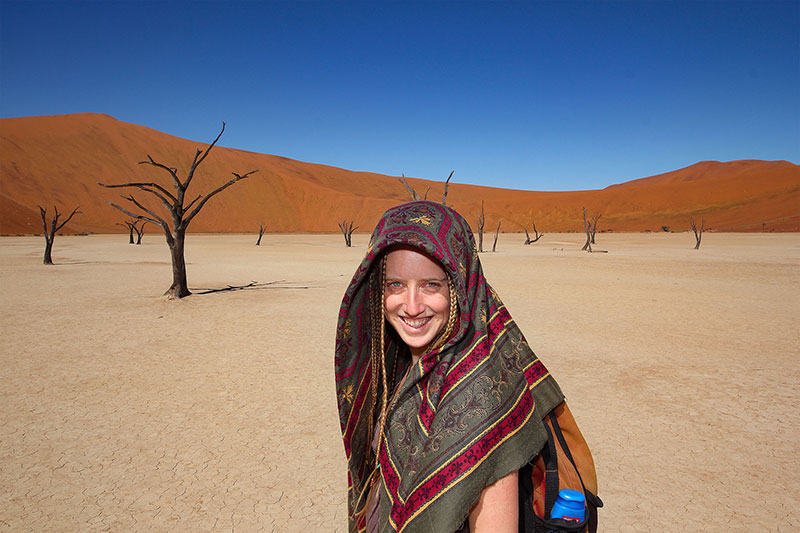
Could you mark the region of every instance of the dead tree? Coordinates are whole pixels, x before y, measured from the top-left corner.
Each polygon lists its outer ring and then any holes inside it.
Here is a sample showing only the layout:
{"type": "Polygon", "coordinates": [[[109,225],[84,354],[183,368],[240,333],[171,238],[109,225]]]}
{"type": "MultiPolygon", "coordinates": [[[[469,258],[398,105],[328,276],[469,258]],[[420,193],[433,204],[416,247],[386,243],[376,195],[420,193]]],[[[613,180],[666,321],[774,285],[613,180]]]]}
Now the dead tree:
{"type": "Polygon", "coordinates": [[[123,224],[124,223],[119,223],[115,224],[128,228],[129,232],[129,244],[134,245],[132,244],[140,245],[144,231],[144,227],[148,221],[142,221],[142,225],[140,229],[138,226],[138,220],[134,219],[131,221],[127,221],[123,224]],[[134,233],[136,233],[137,237],[136,241],[134,241],[134,233]]]}
{"type": "Polygon", "coordinates": [[[584,230],[586,234],[586,242],[580,250],[585,250],[590,253],[592,252],[591,243],[592,245],[591,222],[587,218],[587,213],[585,208],[583,208],[583,214],[584,230]]]}
{"type": "Polygon", "coordinates": [[[40,211],[43,224],[43,233],[46,243],[43,260],[43,264],[48,265],[52,265],[52,250],[55,234],[67,224],[75,214],[84,214],[78,210],[80,206],[76,207],[68,217],[64,221],[59,224],[59,219],[63,216],[58,211],[57,206],[54,206],[54,215],[50,221],[49,227],[46,213],[47,209],[38,205],[40,211]]]}
{"type": "Polygon", "coordinates": [[[164,294],[174,298],[182,298],[191,294],[188,287],[184,251],[186,233],[188,226],[210,199],[227,188],[257,171],[253,170],[242,175],[232,172],[234,178],[205,195],[199,195],[185,205],[187,191],[194,177],[196,169],[204,161],[218,141],[225,129],[224,121],[221,131],[210,145],[203,151],[197,149],[190,168],[184,180],[179,179],[177,168],[169,167],[154,160],[148,153],[146,161],[142,161],[138,164],[150,165],[167,171],[171,175],[174,194],[160,184],[153,182],[130,182],[122,184],[107,185],[97,182],[100,186],[111,188],[134,188],[151,194],[156,197],[167,210],[168,216],[163,216],[138,200],[132,194],[121,197],[146,214],[136,213],[111,202],[107,203],[134,218],[154,223],[163,229],[171,253],[173,277],[172,284],[164,294]]]}
{"type": "Polygon", "coordinates": [[[359,227],[353,225],[354,221],[349,222],[349,224],[343,220],[338,223],[339,227],[343,234],[345,241],[346,247],[351,247],[352,244],[351,240],[353,231],[359,227]]]}
{"type": "Polygon", "coordinates": [[[443,197],[442,201],[442,205],[446,205],[446,200],[448,192],[449,184],[450,181],[454,173],[453,169],[445,182],[443,197]]]}
{"type": "Polygon", "coordinates": [[[595,237],[597,229],[597,225],[598,221],[601,216],[599,213],[594,215],[593,214],[591,221],[591,244],[596,244],[595,239],[595,237]]]}
{"type": "Polygon", "coordinates": [[[696,242],[694,249],[697,250],[700,248],[701,242],[702,234],[704,230],[704,219],[701,220],[701,226],[698,231],[696,223],[693,217],[690,220],[691,227],[693,231],[695,236],[696,242]]]}
{"type": "MultiPolygon", "coordinates": [[[[409,184],[403,173],[403,176],[399,179],[411,196],[413,202],[414,201],[427,200],[428,193],[430,192],[430,186],[426,191],[424,197],[420,197],[413,187],[409,184]]],[[[443,197],[442,201],[442,205],[446,205],[446,199],[447,197],[450,179],[451,179],[455,171],[451,171],[450,175],[445,182],[443,197]]]]}
{"type": "Polygon", "coordinates": [[[496,246],[498,238],[500,228],[501,224],[501,221],[498,221],[498,224],[494,239],[492,250],[492,252],[495,252],[496,250],[496,246]]]}
{"type": "Polygon", "coordinates": [[[411,196],[413,201],[418,201],[422,199],[415,190],[408,182],[403,174],[400,180],[403,184],[411,196]]]}
{"type": "Polygon", "coordinates": [[[140,228],[136,226],[138,225],[134,224],[133,228],[137,235],[136,245],[141,245],[142,238],[144,233],[144,229],[145,225],[149,222],[147,220],[143,220],[140,228]]]}
{"type": "Polygon", "coordinates": [[[260,246],[261,241],[266,228],[263,226],[263,222],[259,224],[259,229],[258,238],[256,244],[258,246],[260,246]]]}
{"type": "Polygon", "coordinates": [[[117,223],[114,225],[118,225],[123,227],[127,227],[129,231],[129,244],[133,245],[135,242],[133,237],[134,231],[134,224],[130,222],[126,221],[123,225],[123,223],[117,223]]]}
{"type": "Polygon", "coordinates": [[[484,205],[484,201],[482,201],[480,214],[478,218],[478,251],[483,253],[483,235],[485,223],[484,205]]]}
{"type": "Polygon", "coordinates": [[[532,216],[532,228],[534,233],[534,237],[532,240],[527,228],[523,226],[526,235],[526,239],[524,243],[525,245],[529,245],[538,241],[545,233],[539,233],[536,228],[535,221],[532,216]]]}

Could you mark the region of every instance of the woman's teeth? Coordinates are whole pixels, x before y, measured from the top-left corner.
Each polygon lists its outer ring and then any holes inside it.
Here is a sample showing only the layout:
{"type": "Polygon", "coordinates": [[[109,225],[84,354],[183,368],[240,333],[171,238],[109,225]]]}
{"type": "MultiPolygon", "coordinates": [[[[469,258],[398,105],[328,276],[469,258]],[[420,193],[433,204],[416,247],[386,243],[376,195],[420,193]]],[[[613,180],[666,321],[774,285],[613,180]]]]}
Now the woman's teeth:
{"type": "Polygon", "coordinates": [[[401,318],[405,323],[414,328],[420,328],[426,324],[430,319],[430,317],[423,318],[419,319],[412,319],[401,317],[401,318]]]}

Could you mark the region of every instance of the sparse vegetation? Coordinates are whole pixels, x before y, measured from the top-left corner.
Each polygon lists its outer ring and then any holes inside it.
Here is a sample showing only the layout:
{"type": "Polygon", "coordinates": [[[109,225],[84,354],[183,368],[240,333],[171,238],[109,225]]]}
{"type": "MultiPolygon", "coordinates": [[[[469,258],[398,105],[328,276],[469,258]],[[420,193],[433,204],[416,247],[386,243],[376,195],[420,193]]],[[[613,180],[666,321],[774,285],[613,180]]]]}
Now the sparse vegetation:
{"type": "Polygon", "coordinates": [[[260,246],[263,235],[266,229],[266,227],[261,223],[259,224],[259,229],[258,238],[256,244],[258,246],[260,246]]]}
{"type": "Polygon", "coordinates": [[[344,237],[346,246],[351,248],[352,244],[352,233],[359,227],[354,225],[354,221],[348,222],[344,220],[338,223],[340,229],[344,237]]]}
{"type": "Polygon", "coordinates": [[[478,251],[483,253],[483,235],[485,223],[484,202],[483,200],[481,203],[481,210],[480,214],[478,218],[478,251]]]}
{"type": "Polygon", "coordinates": [[[529,233],[527,227],[523,226],[526,235],[526,239],[524,243],[525,245],[529,245],[538,241],[545,233],[538,233],[536,226],[535,221],[532,216],[532,230],[534,233],[534,237],[532,240],[529,233]]]}
{"type": "Polygon", "coordinates": [[[584,231],[585,231],[587,240],[581,250],[587,251],[591,254],[592,250],[591,245],[595,243],[595,237],[597,229],[597,222],[601,216],[599,213],[588,217],[585,206],[582,210],[583,215],[584,231]]]}
{"type": "Polygon", "coordinates": [[[55,234],[63,228],[71,219],[76,214],[83,214],[79,209],[80,206],[76,207],[66,219],[59,224],[59,219],[63,216],[58,211],[57,206],[54,205],[54,214],[48,226],[47,213],[47,207],[38,206],[42,219],[44,235],[46,242],[43,259],[43,264],[48,265],[52,265],[52,250],[55,234]]]}
{"type": "Polygon", "coordinates": [[[148,165],[167,171],[171,177],[174,194],[160,184],[153,182],[133,182],[109,185],[98,182],[100,186],[108,188],[134,188],[151,194],[156,197],[168,212],[168,216],[164,217],[131,195],[121,197],[146,214],[136,213],[111,202],[106,202],[135,219],[154,223],[163,229],[171,253],[173,276],[172,284],[164,294],[174,298],[182,298],[191,294],[188,287],[184,250],[186,232],[189,225],[210,199],[235,183],[258,171],[253,170],[241,175],[232,171],[234,178],[207,194],[199,195],[185,206],[186,194],[198,167],[204,161],[218,141],[225,129],[224,121],[221,131],[205,151],[197,150],[189,170],[183,182],[177,175],[177,168],[170,167],[154,160],[148,153],[146,161],[139,162],[139,164],[148,165]]]}
{"type": "Polygon", "coordinates": [[[690,220],[691,228],[693,231],[695,236],[696,242],[694,249],[697,250],[700,248],[702,236],[705,226],[704,219],[701,220],[701,225],[698,231],[696,223],[693,217],[690,220]]]}

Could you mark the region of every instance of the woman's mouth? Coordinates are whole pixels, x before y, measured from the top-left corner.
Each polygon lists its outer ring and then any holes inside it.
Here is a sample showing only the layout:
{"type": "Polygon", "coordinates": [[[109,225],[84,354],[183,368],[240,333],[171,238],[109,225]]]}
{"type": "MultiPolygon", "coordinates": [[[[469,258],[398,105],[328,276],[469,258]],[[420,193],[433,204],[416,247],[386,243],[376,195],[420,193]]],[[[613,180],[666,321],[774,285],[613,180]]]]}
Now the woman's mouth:
{"type": "Polygon", "coordinates": [[[414,329],[421,329],[430,321],[432,317],[428,317],[418,318],[414,319],[406,317],[400,317],[403,323],[414,329]]]}

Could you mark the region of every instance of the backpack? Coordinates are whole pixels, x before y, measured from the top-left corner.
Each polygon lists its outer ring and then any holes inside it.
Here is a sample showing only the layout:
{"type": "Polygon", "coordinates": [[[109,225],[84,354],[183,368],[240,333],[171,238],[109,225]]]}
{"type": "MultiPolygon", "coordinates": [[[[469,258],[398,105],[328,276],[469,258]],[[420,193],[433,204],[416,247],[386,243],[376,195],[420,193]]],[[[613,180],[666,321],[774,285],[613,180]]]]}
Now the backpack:
{"type": "Polygon", "coordinates": [[[547,442],[538,456],[519,470],[519,533],[595,533],[597,529],[597,509],[603,506],[603,502],[591,491],[597,488],[595,468],[588,446],[582,436],[566,404],[562,403],[550,412],[544,420],[548,436],[547,442]],[[586,501],[586,518],[580,523],[569,520],[549,518],[560,489],[572,489],[583,493],[586,501]]]}

